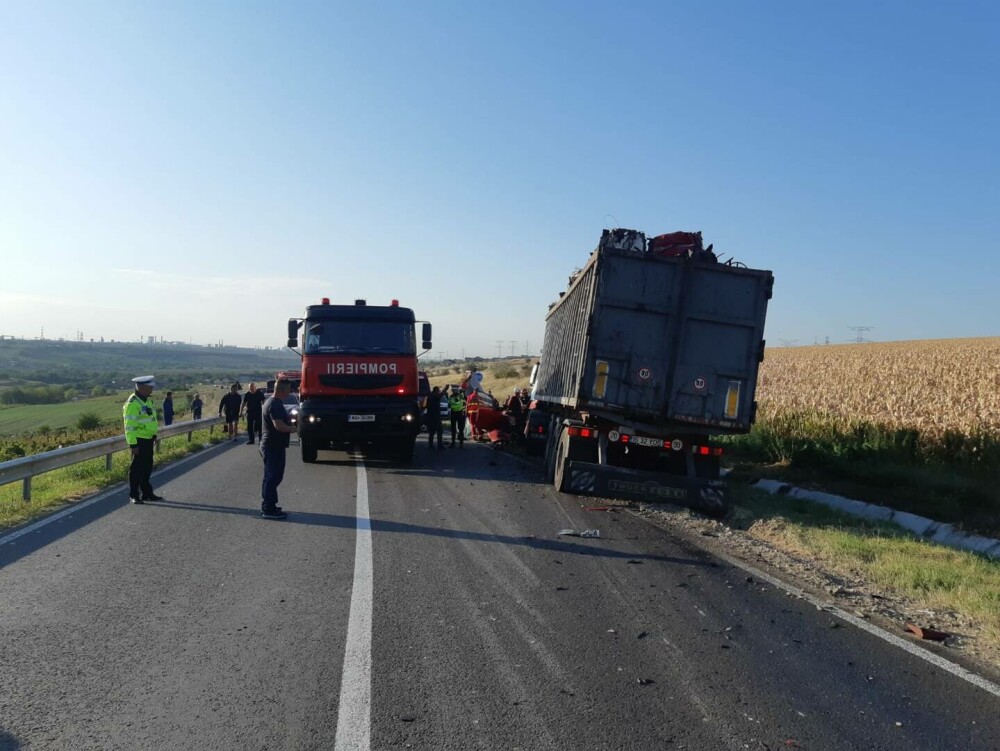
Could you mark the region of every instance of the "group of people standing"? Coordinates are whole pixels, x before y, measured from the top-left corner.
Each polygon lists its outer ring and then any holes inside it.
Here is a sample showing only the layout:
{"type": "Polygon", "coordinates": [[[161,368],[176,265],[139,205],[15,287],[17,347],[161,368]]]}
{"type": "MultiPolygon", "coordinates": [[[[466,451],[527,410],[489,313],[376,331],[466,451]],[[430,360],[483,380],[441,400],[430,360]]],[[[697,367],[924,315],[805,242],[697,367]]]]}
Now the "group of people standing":
{"type": "Polygon", "coordinates": [[[443,400],[447,401],[451,432],[450,449],[457,445],[460,449],[464,444],[466,421],[471,419],[472,434],[475,439],[479,432],[475,418],[482,401],[488,401],[489,406],[508,416],[513,421],[512,434],[516,441],[522,436],[529,404],[528,391],[517,388],[501,409],[498,402],[490,393],[485,394],[477,389],[467,394],[467,390],[457,385],[451,385],[449,393],[443,393],[441,387],[433,387],[425,405],[424,420],[428,433],[428,444],[430,448],[443,449],[444,422],[441,405],[443,400]]]}
{"type": "MultiPolygon", "coordinates": [[[[291,382],[280,378],[275,384],[274,394],[269,399],[251,383],[247,394],[240,398],[238,383],[234,383],[220,402],[219,415],[224,414],[230,435],[236,441],[236,425],[241,415],[247,414],[248,444],[254,444],[253,435],[258,436],[264,466],[261,513],[264,519],[283,519],[288,516],[278,505],[277,488],[283,479],[289,434],[297,430],[290,422],[283,402],[290,392],[291,382]]],[[[131,455],[128,477],[130,502],[135,505],[164,500],[163,496],[156,494],[150,481],[154,462],[153,454],[158,430],[157,410],[151,395],[156,385],[154,376],[141,376],[132,379],[135,389],[122,406],[124,433],[131,455]]],[[[165,426],[173,422],[172,392],[167,392],[162,411],[165,426]]],[[[192,404],[192,419],[200,419],[202,404],[197,395],[192,404]]]]}
{"type": "Polygon", "coordinates": [[[232,441],[236,441],[238,436],[238,424],[241,417],[245,416],[247,425],[247,444],[254,445],[254,435],[261,441],[263,425],[263,406],[267,396],[256,387],[255,383],[250,383],[247,392],[241,397],[239,393],[240,383],[232,383],[229,392],[222,397],[219,404],[219,416],[224,416],[227,431],[232,441]]]}
{"type": "MultiPolygon", "coordinates": [[[[451,386],[451,393],[446,396],[449,412],[451,435],[451,441],[448,448],[463,447],[466,418],[466,396],[459,386],[451,386]]],[[[432,450],[437,440],[437,449],[443,449],[443,420],[441,407],[443,395],[440,386],[434,386],[427,400],[424,421],[428,430],[429,446],[432,450]]]]}

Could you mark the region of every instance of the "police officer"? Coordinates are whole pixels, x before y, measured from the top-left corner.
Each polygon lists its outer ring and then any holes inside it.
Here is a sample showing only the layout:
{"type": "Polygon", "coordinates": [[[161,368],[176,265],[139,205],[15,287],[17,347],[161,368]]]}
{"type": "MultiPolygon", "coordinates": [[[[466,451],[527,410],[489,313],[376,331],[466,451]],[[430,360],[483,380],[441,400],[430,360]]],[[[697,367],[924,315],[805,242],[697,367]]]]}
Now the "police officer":
{"type": "Polygon", "coordinates": [[[156,495],[151,485],[150,478],[153,466],[153,452],[157,431],[156,407],[151,397],[155,384],[154,375],[132,378],[136,391],[128,398],[123,406],[123,416],[125,437],[131,451],[131,461],[128,474],[130,503],[135,504],[142,504],[146,501],[155,500],[163,500],[162,496],[156,495]]]}
{"type": "Polygon", "coordinates": [[[448,400],[450,411],[451,442],[449,447],[455,447],[457,434],[458,444],[460,448],[464,445],[464,434],[466,417],[465,412],[466,402],[464,394],[459,386],[453,386],[448,400]]]}

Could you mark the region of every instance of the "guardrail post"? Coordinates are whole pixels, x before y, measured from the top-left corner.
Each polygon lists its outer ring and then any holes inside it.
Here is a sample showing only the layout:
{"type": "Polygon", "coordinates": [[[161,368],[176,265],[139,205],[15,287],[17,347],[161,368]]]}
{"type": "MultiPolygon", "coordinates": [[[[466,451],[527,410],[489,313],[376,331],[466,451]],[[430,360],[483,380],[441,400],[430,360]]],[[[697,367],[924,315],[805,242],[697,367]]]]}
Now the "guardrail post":
{"type": "Polygon", "coordinates": [[[112,469],[112,462],[113,454],[109,452],[106,456],[105,467],[108,472],[112,469]]]}
{"type": "Polygon", "coordinates": [[[23,500],[26,502],[30,501],[31,497],[31,477],[26,477],[23,481],[23,500]]]}

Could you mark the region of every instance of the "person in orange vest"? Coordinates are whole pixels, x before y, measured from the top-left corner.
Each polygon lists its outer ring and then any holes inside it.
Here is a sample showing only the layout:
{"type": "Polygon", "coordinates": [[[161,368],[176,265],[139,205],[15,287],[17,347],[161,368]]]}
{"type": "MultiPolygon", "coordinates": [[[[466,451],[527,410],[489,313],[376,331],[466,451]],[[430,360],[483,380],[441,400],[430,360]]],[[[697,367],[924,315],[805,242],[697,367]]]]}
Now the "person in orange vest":
{"type": "Polygon", "coordinates": [[[470,432],[473,440],[479,439],[478,420],[478,414],[480,406],[478,396],[478,391],[474,390],[468,396],[466,407],[466,412],[470,428],[470,432]]]}

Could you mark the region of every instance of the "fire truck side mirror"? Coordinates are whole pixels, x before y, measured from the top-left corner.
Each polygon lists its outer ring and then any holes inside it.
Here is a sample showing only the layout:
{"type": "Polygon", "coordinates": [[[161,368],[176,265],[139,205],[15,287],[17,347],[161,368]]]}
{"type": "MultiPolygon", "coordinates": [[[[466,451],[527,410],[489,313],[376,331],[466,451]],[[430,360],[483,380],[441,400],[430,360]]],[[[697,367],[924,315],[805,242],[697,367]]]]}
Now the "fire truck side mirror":
{"type": "Polygon", "coordinates": [[[432,327],[430,323],[422,323],[422,345],[423,349],[432,349],[432,327]]]}
{"type": "Polygon", "coordinates": [[[301,322],[295,319],[291,319],[288,321],[287,334],[288,338],[287,345],[289,347],[296,347],[298,344],[298,330],[301,324],[301,322]]]}

